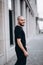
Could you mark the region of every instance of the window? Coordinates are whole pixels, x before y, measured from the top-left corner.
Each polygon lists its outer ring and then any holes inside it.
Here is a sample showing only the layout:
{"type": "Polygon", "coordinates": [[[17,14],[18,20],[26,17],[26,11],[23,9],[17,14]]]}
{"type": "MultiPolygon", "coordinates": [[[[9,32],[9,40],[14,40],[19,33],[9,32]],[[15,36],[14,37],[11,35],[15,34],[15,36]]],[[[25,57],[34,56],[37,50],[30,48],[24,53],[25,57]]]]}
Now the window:
{"type": "Polygon", "coordinates": [[[14,15],[13,11],[12,2],[14,0],[8,0],[8,5],[9,17],[9,24],[10,36],[10,45],[13,45],[13,37],[14,39],[13,35],[14,37],[13,32],[13,26],[14,28],[13,24],[14,20],[13,22],[13,15],[14,17],[13,13],[14,15]]]}
{"type": "Polygon", "coordinates": [[[20,11],[22,17],[22,6],[23,0],[20,0],[20,11]]]}
{"type": "Polygon", "coordinates": [[[36,4],[36,0],[35,0],[35,4],[36,4]]]}

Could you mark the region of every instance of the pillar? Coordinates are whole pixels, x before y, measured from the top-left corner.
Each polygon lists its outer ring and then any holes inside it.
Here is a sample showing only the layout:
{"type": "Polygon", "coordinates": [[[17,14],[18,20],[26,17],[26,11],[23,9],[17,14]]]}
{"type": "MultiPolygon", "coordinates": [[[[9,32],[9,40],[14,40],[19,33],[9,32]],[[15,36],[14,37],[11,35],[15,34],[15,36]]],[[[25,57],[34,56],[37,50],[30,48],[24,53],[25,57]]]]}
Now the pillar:
{"type": "MultiPolygon", "coordinates": [[[[23,0],[22,5],[22,15],[26,20],[26,5],[24,0],[23,0]]],[[[26,35],[26,23],[25,21],[25,26],[23,28],[25,32],[26,35]]]]}
{"type": "Polygon", "coordinates": [[[17,23],[17,17],[20,16],[20,0],[14,0],[15,8],[15,26],[17,23]]]}
{"type": "Polygon", "coordinates": [[[29,36],[29,8],[27,6],[27,14],[26,18],[27,16],[26,23],[26,34],[28,38],[29,36]]]}

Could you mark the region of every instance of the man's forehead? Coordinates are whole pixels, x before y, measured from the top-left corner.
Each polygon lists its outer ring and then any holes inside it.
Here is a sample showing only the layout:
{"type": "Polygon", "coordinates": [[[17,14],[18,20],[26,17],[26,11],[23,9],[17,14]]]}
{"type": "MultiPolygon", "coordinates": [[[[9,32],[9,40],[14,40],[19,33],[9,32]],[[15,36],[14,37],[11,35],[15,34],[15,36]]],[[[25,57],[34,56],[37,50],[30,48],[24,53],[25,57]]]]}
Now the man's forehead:
{"type": "Polygon", "coordinates": [[[19,19],[26,19],[22,16],[20,16],[19,19]]]}

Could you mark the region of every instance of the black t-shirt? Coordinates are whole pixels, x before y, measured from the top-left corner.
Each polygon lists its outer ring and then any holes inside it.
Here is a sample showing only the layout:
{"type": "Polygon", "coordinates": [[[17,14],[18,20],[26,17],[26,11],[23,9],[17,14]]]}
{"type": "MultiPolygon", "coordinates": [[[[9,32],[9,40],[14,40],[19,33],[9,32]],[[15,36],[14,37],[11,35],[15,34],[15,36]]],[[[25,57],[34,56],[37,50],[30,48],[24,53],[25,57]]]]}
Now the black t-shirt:
{"type": "Polygon", "coordinates": [[[15,28],[15,32],[14,30],[15,34],[15,47],[18,48],[19,48],[18,44],[17,43],[17,38],[20,38],[23,45],[26,50],[26,43],[25,34],[22,28],[23,27],[21,27],[17,25],[15,28]]]}

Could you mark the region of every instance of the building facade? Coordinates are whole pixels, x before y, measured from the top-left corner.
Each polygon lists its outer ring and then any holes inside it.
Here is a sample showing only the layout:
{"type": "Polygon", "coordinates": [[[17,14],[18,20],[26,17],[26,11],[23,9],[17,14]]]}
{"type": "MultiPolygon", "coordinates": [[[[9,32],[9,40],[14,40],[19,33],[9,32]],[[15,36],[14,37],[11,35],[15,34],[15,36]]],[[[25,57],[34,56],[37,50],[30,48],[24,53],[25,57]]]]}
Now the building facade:
{"type": "Polygon", "coordinates": [[[17,26],[17,17],[21,15],[22,17],[23,15],[26,20],[25,26],[23,28],[25,32],[26,35],[27,45],[29,41],[35,34],[36,36],[36,24],[37,10],[37,4],[36,0],[0,0],[0,65],[2,65],[9,61],[15,54],[15,46],[14,33],[14,29],[16,24],[17,26]]]}

